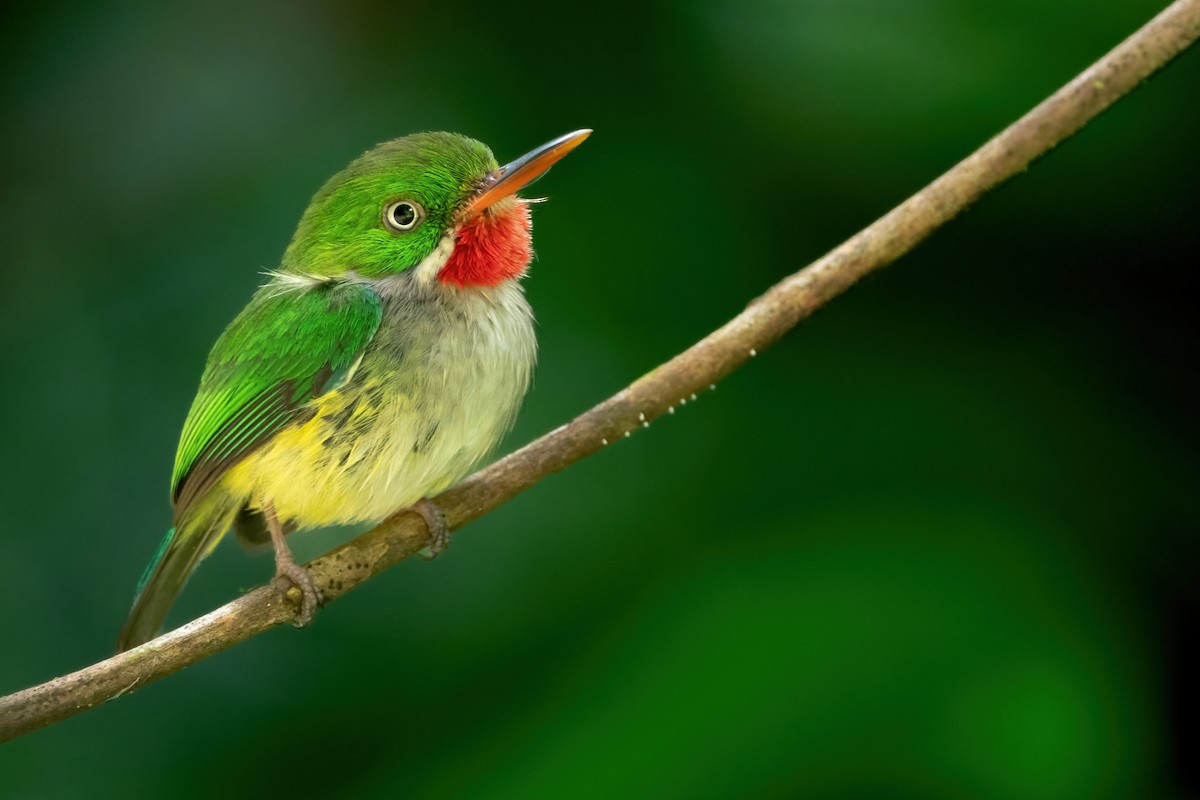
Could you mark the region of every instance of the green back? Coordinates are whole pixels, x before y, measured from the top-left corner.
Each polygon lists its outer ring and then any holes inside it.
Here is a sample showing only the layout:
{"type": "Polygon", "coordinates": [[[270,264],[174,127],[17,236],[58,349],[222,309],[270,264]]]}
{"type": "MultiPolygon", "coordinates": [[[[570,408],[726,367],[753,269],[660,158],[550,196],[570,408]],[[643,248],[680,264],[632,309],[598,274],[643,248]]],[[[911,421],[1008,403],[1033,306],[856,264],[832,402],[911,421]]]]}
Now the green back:
{"type": "Polygon", "coordinates": [[[330,388],[351,368],[378,328],[382,310],[381,298],[368,286],[355,282],[329,281],[308,287],[293,287],[277,280],[263,287],[223,333],[210,353],[196,398],[185,423],[174,466],[171,488],[176,520],[230,468],[290,422],[305,414],[306,403],[330,388]]]}

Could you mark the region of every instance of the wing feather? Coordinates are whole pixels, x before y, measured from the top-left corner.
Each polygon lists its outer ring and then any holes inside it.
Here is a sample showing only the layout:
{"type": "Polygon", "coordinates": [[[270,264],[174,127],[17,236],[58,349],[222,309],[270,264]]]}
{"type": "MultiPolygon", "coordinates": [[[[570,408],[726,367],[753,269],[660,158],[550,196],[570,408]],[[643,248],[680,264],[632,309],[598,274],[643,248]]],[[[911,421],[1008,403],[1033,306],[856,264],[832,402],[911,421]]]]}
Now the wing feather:
{"type": "Polygon", "coordinates": [[[272,284],[263,287],[220,337],[211,352],[178,446],[171,487],[177,520],[221,478],[225,472],[291,422],[310,412],[306,404],[326,390],[332,376],[345,374],[374,336],[383,312],[381,300],[371,287],[357,282],[331,281],[282,292],[272,284]]]}

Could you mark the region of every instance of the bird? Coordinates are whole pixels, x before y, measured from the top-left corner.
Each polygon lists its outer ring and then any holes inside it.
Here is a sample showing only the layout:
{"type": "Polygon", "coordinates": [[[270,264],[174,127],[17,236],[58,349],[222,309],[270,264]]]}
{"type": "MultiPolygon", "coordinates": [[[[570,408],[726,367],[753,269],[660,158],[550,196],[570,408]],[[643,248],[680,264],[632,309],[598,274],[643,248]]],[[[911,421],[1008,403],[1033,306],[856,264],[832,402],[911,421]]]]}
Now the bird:
{"type": "Polygon", "coordinates": [[[322,597],[306,568],[297,564],[284,537],[299,530],[376,521],[409,506],[424,518],[430,530],[430,557],[443,550],[449,537],[443,513],[429,498],[457,482],[484,458],[511,427],[530,383],[538,352],[532,313],[520,283],[532,259],[530,204],[536,201],[516,195],[591,135],[584,128],[559,137],[502,166],[483,143],[456,133],[423,132],[387,141],[366,152],[333,177],[313,196],[278,266],[219,337],[209,355],[180,438],[171,478],[172,524],[137,586],[134,602],[117,640],[121,652],[153,639],[192,572],[231,529],[246,546],[273,544],[276,572],[301,591],[295,625],[308,625],[322,597]]]}

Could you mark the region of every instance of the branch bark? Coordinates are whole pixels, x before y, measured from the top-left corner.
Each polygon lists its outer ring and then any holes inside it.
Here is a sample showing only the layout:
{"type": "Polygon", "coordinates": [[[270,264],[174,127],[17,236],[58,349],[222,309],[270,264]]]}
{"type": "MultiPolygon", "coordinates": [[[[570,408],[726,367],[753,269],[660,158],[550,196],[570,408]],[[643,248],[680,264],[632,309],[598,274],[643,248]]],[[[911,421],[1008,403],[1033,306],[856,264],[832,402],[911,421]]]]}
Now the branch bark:
{"type": "MultiPolygon", "coordinates": [[[[772,287],[727,324],[579,417],[484,469],[436,498],[452,529],[458,529],[550,475],[616,441],[722,379],[868,273],[894,261],[989,190],[1021,171],[1191,45],[1200,35],[1200,0],[1177,0],[1155,18],[1035,108],[925,188],[831,252],[772,287]]],[[[298,592],[284,584],[270,584],[134,649],[46,683],[0,698],[0,742],[7,741],[137,689],[293,618],[298,592]]],[[[329,602],[421,549],[429,537],[422,518],[403,510],[366,533],[311,563],[311,574],[329,602]]]]}

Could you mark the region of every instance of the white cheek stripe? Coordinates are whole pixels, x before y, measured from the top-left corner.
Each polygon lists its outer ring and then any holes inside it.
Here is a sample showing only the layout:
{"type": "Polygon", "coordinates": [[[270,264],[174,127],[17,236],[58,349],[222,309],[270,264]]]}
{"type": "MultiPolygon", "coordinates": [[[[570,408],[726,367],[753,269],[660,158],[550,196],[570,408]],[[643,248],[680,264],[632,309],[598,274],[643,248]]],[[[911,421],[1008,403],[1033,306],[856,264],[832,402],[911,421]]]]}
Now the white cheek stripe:
{"type": "Polygon", "coordinates": [[[455,241],[455,236],[453,231],[443,236],[434,250],[414,268],[414,273],[418,283],[424,286],[430,286],[434,285],[441,270],[445,267],[454,251],[455,241]]]}

